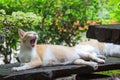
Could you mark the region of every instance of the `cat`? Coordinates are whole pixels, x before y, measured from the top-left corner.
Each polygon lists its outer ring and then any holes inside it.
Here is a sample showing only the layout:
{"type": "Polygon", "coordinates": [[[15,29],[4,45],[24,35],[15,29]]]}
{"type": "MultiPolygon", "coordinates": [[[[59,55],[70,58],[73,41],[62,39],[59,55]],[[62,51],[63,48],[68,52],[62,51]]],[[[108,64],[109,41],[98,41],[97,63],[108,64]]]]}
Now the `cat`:
{"type": "MultiPolygon", "coordinates": [[[[40,66],[47,66],[58,65],[75,64],[82,65],[80,64],[85,65],[92,66],[95,71],[98,67],[98,63],[105,63],[104,56],[98,57],[100,56],[95,55],[95,53],[92,53],[94,56],[93,58],[91,54],[87,52],[83,54],[84,53],[78,52],[82,50],[83,49],[79,47],[81,46],[76,45],[78,46],[69,47],[60,45],[41,44],[37,44],[38,36],[39,35],[35,32],[31,31],[26,32],[21,29],[19,29],[18,32],[19,36],[21,40],[20,48],[20,52],[18,56],[20,61],[22,65],[18,67],[14,67],[11,69],[17,71],[24,70],[34,68],[40,66]],[[93,61],[85,61],[87,60],[95,60],[93,61]],[[85,56],[82,56],[83,55],[85,56]],[[97,62],[94,62],[95,61],[97,62]]],[[[91,49],[87,50],[91,52],[93,48],[89,47],[91,48],[91,49]]],[[[88,49],[89,46],[87,46],[88,49]]]]}

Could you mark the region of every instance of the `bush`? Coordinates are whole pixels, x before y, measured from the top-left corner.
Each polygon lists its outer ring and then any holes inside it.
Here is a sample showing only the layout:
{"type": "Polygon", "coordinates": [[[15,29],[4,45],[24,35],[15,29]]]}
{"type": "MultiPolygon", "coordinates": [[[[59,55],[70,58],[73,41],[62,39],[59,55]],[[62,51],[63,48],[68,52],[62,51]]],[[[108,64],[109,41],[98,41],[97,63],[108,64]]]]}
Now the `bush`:
{"type": "Polygon", "coordinates": [[[110,13],[109,11],[110,20],[113,20],[111,21],[115,20],[116,22],[120,22],[120,15],[119,17],[120,11],[120,1],[118,0],[114,0],[116,1],[110,1],[109,0],[108,5],[110,8],[110,13]],[[113,5],[113,3],[114,3],[114,4],[113,5]]]}

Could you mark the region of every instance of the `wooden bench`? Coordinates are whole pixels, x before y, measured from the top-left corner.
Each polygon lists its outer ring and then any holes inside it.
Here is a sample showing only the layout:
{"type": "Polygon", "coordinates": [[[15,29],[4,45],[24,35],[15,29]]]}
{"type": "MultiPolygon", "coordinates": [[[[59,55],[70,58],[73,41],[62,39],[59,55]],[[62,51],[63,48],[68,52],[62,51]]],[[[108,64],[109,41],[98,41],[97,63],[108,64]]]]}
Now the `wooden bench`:
{"type": "MultiPolygon", "coordinates": [[[[120,58],[111,57],[107,57],[106,62],[105,64],[99,64],[99,68],[97,70],[93,70],[93,68],[85,65],[67,65],[61,66],[63,65],[54,66],[40,67],[28,70],[21,71],[15,72],[17,71],[12,71],[11,68],[17,66],[21,65],[19,63],[11,64],[0,65],[0,80],[51,80],[61,77],[70,76],[72,74],[80,74],[76,76],[76,79],[79,80],[79,79],[82,80],[88,80],[87,76],[91,76],[92,74],[90,73],[96,72],[109,70],[120,69],[120,58]]],[[[120,27],[119,27],[120,25],[100,25],[98,26],[90,26],[90,27],[87,33],[87,37],[97,39],[100,41],[105,42],[113,42],[119,44],[120,35],[119,33],[120,27]],[[116,33],[114,33],[115,31],[113,30],[116,30],[116,33]],[[114,26],[115,28],[115,29],[113,28],[114,26]],[[102,35],[103,34],[105,35],[102,35]]],[[[100,78],[99,80],[101,80],[100,78]]],[[[107,80],[106,78],[105,80],[107,80]]]]}
{"type": "Polygon", "coordinates": [[[61,66],[63,65],[55,66],[50,67],[52,66],[46,67],[40,67],[33,69],[23,71],[15,72],[17,71],[13,71],[10,69],[14,66],[19,66],[19,63],[14,64],[10,64],[2,65],[0,67],[0,79],[5,80],[52,80],[56,78],[67,76],[70,76],[72,74],[90,74],[88,73],[103,71],[116,69],[120,69],[120,58],[109,57],[106,59],[106,63],[104,64],[99,64],[99,68],[97,70],[93,70],[93,68],[88,66],[82,65],[67,65],[61,66]]]}

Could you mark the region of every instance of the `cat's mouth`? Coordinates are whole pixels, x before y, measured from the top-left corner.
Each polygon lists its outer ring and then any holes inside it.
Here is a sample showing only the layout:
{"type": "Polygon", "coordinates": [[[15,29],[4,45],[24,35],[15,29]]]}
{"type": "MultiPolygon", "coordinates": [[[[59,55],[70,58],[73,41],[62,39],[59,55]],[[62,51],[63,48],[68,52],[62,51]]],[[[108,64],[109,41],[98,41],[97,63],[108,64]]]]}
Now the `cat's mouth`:
{"type": "Polygon", "coordinates": [[[31,38],[30,43],[33,48],[35,46],[36,38],[32,39],[31,38]]]}

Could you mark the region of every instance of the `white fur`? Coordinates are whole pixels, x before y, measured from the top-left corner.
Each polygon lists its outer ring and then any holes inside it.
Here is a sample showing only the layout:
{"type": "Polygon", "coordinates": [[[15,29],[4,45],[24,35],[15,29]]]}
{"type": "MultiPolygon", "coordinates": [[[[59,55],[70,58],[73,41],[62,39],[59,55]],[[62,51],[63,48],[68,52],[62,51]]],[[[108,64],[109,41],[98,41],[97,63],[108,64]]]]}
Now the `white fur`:
{"type": "MultiPolygon", "coordinates": [[[[94,52],[96,51],[95,48],[89,45],[78,45],[74,48],[76,49],[76,53],[82,58],[84,58],[88,56],[94,52]]],[[[95,55],[95,54],[94,53],[94,55],[95,55]]]]}
{"type": "Polygon", "coordinates": [[[49,62],[53,62],[54,60],[55,63],[58,62],[54,55],[52,53],[50,49],[48,47],[44,55],[43,56],[43,66],[50,65],[49,62]]]}
{"type": "Polygon", "coordinates": [[[102,59],[98,57],[98,52],[101,52],[99,50],[94,47],[90,45],[77,45],[75,49],[76,49],[76,51],[80,57],[81,58],[85,60],[93,60],[99,63],[105,63],[105,60],[102,59]]]}
{"type": "MultiPolygon", "coordinates": [[[[103,43],[103,45],[104,45],[102,50],[104,51],[101,51],[98,46],[94,46],[94,48],[92,45],[88,44],[86,45],[80,44],[76,46],[76,51],[80,53],[79,55],[82,57],[83,56],[84,57],[90,53],[95,53],[90,55],[103,55],[107,57],[107,56],[120,57],[120,45],[115,44],[111,43],[103,43]]],[[[97,45],[97,44],[96,43],[96,45],[97,45]]]]}
{"type": "Polygon", "coordinates": [[[20,62],[25,63],[29,62],[37,55],[36,51],[36,47],[33,47],[32,49],[25,46],[26,45],[21,45],[20,52],[18,56],[20,61],[20,62]]]}
{"type": "Polygon", "coordinates": [[[77,53],[80,53],[79,55],[81,56],[86,55],[87,55],[87,53],[81,54],[81,51],[84,52],[91,52],[95,51],[95,48],[89,45],[76,45],[75,48],[77,53]]]}
{"type": "Polygon", "coordinates": [[[12,70],[16,70],[17,71],[29,69],[31,68],[26,62],[25,64],[19,67],[13,67],[12,70]]]}
{"type": "Polygon", "coordinates": [[[115,44],[111,43],[104,43],[104,47],[105,45],[104,50],[103,52],[105,56],[111,56],[116,57],[120,57],[120,45],[115,44]]]}
{"type": "Polygon", "coordinates": [[[80,58],[78,54],[76,53],[69,55],[71,54],[67,54],[63,55],[66,56],[64,58],[64,62],[62,62],[55,57],[55,56],[49,47],[47,47],[47,49],[44,55],[43,56],[43,66],[56,65],[62,65],[69,64],[74,63],[72,62],[76,59],[79,59],[80,58]],[[51,62],[53,62],[53,64],[48,64],[51,62]]]}
{"type": "Polygon", "coordinates": [[[36,57],[37,53],[36,52],[36,47],[35,47],[31,49],[30,49],[26,47],[24,46],[26,45],[21,45],[20,52],[18,56],[19,59],[21,63],[21,66],[19,67],[14,67],[11,69],[17,71],[29,69],[31,68],[27,63],[29,62],[36,57]]]}
{"type": "Polygon", "coordinates": [[[75,60],[80,58],[80,57],[77,52],[74,52],[74,53],[70,55],[68,54],[66,54],[67,58],[66,56],[66,62],[63,64],[70,64],[74,62],[75,60]]]}

